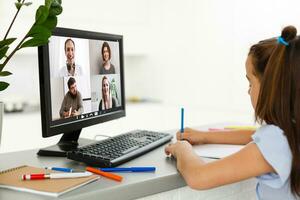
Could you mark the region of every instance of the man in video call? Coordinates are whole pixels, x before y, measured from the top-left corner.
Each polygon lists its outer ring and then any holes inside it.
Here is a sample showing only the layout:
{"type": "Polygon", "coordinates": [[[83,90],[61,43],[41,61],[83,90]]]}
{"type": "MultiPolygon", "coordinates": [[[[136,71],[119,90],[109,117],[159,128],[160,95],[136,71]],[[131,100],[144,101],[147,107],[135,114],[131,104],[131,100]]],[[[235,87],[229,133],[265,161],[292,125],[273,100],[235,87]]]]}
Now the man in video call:
{"type": "Polygon", "coordinates": [[[76,64],[75,63],[75,42],[70,38],[65,41],[64,51],[65,49],[66,62],[66,66],[63,66],[60,71],[60,76],[64,77],[71,76],[78,76],[83,75],[82,69],[80,65],[76,64]]]}
{"type": "Polygon", "coordinates": [[[79,115],[83,113],[83,108],[82,97],[79,91],[77,90],[76,81],[73,77],[70,77],[67,83],[69,91],[66,94],[63,100],[60,110],[60,117],[63,118],[67,118],[79,115]]]}

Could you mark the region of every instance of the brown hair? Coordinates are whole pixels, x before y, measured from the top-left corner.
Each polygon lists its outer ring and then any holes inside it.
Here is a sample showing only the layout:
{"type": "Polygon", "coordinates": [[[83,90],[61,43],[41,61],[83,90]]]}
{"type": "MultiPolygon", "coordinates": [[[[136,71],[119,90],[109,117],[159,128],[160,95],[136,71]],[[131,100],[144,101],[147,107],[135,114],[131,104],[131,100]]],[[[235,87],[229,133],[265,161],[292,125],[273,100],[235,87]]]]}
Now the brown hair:
{"type": "Polygon", "coordinates": [[[254,68],[254,73],[258,78],[261,84],[257,103],[255,110],[255,119],[260,123],[266,122],[268,124],[273,124],[281,128],[287,138],[292,155],[292,165],[290,175],[290,187],[293,194],[300,196],[300,123],[300,44],[300,40],[298,36],[296,36],[297,31],[295,27],[289,26],[283,29],[281,36],[284,41],[288,43],[288,45],[283,44],[274,39],[264,40],[253,46],[250,49],[249,55],[251,55],[254,68]]]}
{"type": "Polygon", "coordinates": [[[103,58],[104,48],[107,47],[109,54],[109,59],[111,59],[111,50],[109,44],[106,42],[104,42],[102,46],[102,51],[101,49],[102,55],[103,58]]]}

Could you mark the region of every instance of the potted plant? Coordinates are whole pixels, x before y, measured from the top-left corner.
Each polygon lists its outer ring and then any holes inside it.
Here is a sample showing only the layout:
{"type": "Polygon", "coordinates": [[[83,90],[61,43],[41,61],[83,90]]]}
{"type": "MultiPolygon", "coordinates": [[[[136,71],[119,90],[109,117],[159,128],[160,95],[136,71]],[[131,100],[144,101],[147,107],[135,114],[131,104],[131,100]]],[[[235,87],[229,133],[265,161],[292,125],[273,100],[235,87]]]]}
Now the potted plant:
{"type": "MultiPolygon", "coordinates": [[[[33,2],[25,2],[25,0],[18,0],[15,2],[16,12],[9,27],[6,32],[4,38],[0,42],[0,91],[5,90],[9,85],[9,83],[2,81],[4,77],[12,75],[12,73],[8,71],[5,71],[5,67],[16,52],[24,48],[29,47],[34,47],[46,44],[53,30],[57,24],[57,16],[61,14],[62,12],[61,0],[45,0],[44,5],[40,5],[36,11],[35,20],[33,24],[29,29],[27,33],[22,37],[9,37],[9,33],[21,9],[25,6],[30,6],[33,2]],[[10,49],[11,45],[19,39],[20,40],[17,44],[14,49],[10,49]]],[[[0,101],[0,139],[1,137],[2,128],[3,112],[4,104],[0,101]]]]}

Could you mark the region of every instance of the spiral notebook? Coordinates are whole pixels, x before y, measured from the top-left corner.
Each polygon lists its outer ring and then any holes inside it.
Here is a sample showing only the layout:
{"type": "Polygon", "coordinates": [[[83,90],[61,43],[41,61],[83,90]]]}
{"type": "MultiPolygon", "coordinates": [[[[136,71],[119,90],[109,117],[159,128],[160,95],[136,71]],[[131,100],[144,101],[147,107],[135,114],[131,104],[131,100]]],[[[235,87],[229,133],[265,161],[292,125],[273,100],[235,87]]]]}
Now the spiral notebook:
{"type": "Polygon", "coordinates": [[[61,179],[50,179],[38,180],[24,181],[20,179],[23,174],[40,173],[55,173],[55,171],[34,167],[24,165],[6,170],[0,172],[0,188],[6,188],[14,190],[28,192],[43,195],[54,196],[58,196],[65,193],[80,187],[101,178],[97,175],[93,175],[86,177],[77,178],[61,179]]]}

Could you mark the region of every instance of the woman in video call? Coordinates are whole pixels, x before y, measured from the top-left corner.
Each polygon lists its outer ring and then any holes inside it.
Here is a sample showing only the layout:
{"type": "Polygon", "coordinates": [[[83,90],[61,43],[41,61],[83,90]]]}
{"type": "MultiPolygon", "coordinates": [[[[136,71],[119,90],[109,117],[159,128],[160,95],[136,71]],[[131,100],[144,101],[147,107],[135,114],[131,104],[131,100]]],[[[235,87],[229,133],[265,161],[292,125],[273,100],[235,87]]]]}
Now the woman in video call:
{"type": "Polygon", "coordinates": [[[115,98],[111,96],[110,85],[108,78],[105,75],[102,80],[102,98],[99,104],[99,110],[104,110],[116,107],[116,102],[115,98]]]}
{"type": "Polygon", "coordinates": [[[102,57],[103,63],[100,69],[100,74],[115,74],[115,68],[113,64],[112,65],[110,61],[111,57],[111,50],[109,44],[106,42],[104,42],[102,46],[102,50],[101,51],[102,53],[102,57]]]}
{"type": "Polygon", "coordinates": [[[75,42],[70,38],[65,41],[64,51],[65,49],[66,62],[66,66],[61,67],[60,76],[66,77],[69,76],[78,76],[83,75],[82,69],[80,65],[75,64],[75,42]]]}

